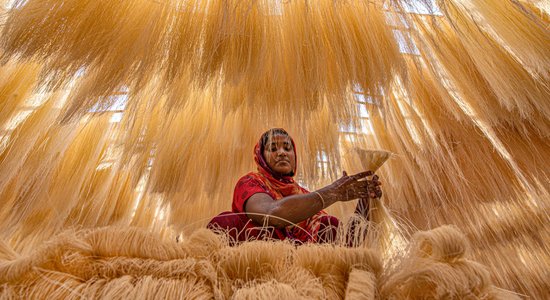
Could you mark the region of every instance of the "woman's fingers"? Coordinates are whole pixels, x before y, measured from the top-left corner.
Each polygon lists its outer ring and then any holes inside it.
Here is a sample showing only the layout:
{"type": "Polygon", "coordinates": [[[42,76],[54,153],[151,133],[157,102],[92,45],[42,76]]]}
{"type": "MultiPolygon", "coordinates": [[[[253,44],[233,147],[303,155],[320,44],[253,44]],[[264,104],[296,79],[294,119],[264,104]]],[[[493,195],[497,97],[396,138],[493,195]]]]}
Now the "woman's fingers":
{"type": "Polygon", "coordinates": [[[379,180],[378,182],[378,176],[374,175],[376,176],[373,176],[373,180],[369,181],[369,184],[367,188],[368,189],[369,195],[372,198],[381,198],[382,194],[381,185],[382,184],[379,180]]]}
{"type": "Polygon", "coordinates": [[[356,186],[360,188],[364,188],[377,187],[381,186],[383,184],[379,181],[367,180],[365,181],[357,181],[356,184],[357,184],[356,186]]]}
{"type": "Polygon", "coordinates": [[[364,172],[358,173],[354,175],[350,176],[352,178],[356,180],[364,178],[368,176],[370,176],[374,174],[372,171],[366,171],[364,172]]]}
{"type": "Polygon", "coordinates": [[[380,187],[382,184],[381,182],[377,181],[370,180],[367,180],[363,181],[356,181],[352,182],[351,188],[353,189],[357,189],[361,190],[362,189],[372,189],[376,188],[380,189],[380,187]]]}
{"type": "Polygon", "coordinates": [[[364,189],[366,190],[356,191],[352,191],[349,196],[351,198],[349,199],[364,198],[380,198],[382,194],[381,190],[370,189],[368,190],[364,189]]]}
{"type": "Polygon", "coordinates": [[[382,184],[379,180],[379,176],[370,171],[361,172],[349,177],[347,172],[343,170],[343,177],[336,181],[333,186],[335,188],[334,192],[344,199],[349,200],[360,198],[379,198],[383,195],[380,187],[382,184]],[[360,180],[372,175],[374,176],[370,179],[360,180]]]}
{"type": "Polygon", "coordinates": [[[378,185],[372,185],[367,188],[370,191],[381,191],[381,187],[378,185]]]}
{"type": "Polygon", "coordinates": [[[353,183],[357,186],[362,187],[368,187],[371,183],[367,180],[363,181],[356,181],[353,183]]]}

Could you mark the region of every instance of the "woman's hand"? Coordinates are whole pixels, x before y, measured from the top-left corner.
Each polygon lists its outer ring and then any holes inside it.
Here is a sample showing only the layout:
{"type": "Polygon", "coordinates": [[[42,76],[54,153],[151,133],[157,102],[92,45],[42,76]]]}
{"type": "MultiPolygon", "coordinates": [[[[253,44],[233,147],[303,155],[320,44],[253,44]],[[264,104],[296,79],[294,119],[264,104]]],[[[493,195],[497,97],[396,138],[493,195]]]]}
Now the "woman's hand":
{"type": "Polygon", "coordinates": [[[383,184],[379,181],[379,177],[376,175],[374,175],[370,181],[369,186],[369,194],[370,198],[381,198],[382,196],[382,191],[380,186],[383,184]]]}
{"type": "Polygon", "coordinates": [[[323,196],[333,200],[330,202],[344,201],[348,201],[360,198],[379,198],[383,195],[380,186],[381,184],[377,175],[374,175],[372,179],[368,181],[367,176],[373,175],[372,171],[363,172],[350,176],[344,171],[342,177],[326,187],[318,191],[323,194],[323,196]]]}

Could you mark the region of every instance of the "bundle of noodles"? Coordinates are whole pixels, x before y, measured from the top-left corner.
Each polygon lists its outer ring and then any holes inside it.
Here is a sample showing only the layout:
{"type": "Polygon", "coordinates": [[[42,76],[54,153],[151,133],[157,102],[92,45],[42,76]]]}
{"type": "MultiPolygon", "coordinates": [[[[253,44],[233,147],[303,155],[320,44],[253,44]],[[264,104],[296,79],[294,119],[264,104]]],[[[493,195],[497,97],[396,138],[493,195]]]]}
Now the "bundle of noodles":
{"type": "Polygon", "coordinates": [[[77,112],[84,112],[95,104],[108,105],[110,95],[126,85],[138,91],[154,75],[164,61],[163,40],[168,24],[172,22],[172,15],[174,11],[168,3],[164,5],[149,1],[116,2],[110,1],[53,1],[27,1],[17,3],[10,12],[7,22],[3,29],[3,57],[15,56],[24,59],[37,59],[45,62],[46,66],[44,72],[49,83],[58,86],[69,81],[75,73],[85,70],[83,82],[74,90],[71,99],[71,105],[67,110],[68,117],[77,112]]]}
{"type": "MultiPolygon", "coordinates": [[[[313,272],[301,263],[300,254],[293,245],[285,241],[252,241],[241,244],[236,247],[224,247],[209,256],[216,268],[219,287],[226,298],[247,299],[251,297],[255,299],[286,299],[291,295],[295,298],[302,298],[325,299],[326,295],[325,287],[319,279],[319,274],[313,272]]],[[[204,242],[195,238],[194,245],[199,245],[204,242]]],[[[314,259],[319,256],[310,256],[314,259]]]]}
{"type": "Polygon", "coordinates": [[[521,4],[517,1],[473,0],[472,2],[475,12],[479,14],[485,23],[489,25],[495,35],[508,45],[507,50],[513,52],[527,69],[531,70],[536,74],[550,81],[550,47],[547,46],[550,42],[550,32],[546,24],[542,23],[536,16],[531,13],[521,4]]]}
{"type": "MultiPolygon", "coordinates": [[[[530,119],[533,115],[540,114],[546,118],[550,117],[550,104],[546,101],[540,101],[549,97],[550,93],[547,80],[535,80],[534,76],[511,54],[493,37],[483,30],[463,4],[445,1],[440,4],[445,11],[448,20],[464,48],[465,52],[462,56],[471,58],[475,68],[481,77],[481,82],[485,82],[498,104],[491,106],[500,106],[506,109],[502,118],[504,122],[516,119],[518,115],[523,119],[530,119]],[[491,55],[481,55],[484,53],[491,53],[491,55]],[[478,43],[481,39],[484,43],[478,43]]],[[[534,26],[533,31],[534,36],[521,34],[509,38],[518,40],[514,42],[529,45],[535,40],[536,45],[526,46],[543,52],[538,54],[530,49],[529,57],[526,53],[522,59],[538,66],[545,66],[548,61],[548,47],[540,46],[540,44],[548,44],[548,33],[542,28],[536,24],[531,25],[527,24],[514,25],[514,30],[521,32],[527,30],[531,31],[530,26],[534,26]],[[537,61],[541,55],[544,59],[537,61]],[[541,32],[537,33],[538,28],[541,32]]],[[[540,71],[542,77],[547,77],[546,71],[540,71]]],[[[522,47],[518,47],[519,51],[525,52],[522,47]]],[[[501,27],[510,27],[509,23],[501,27]]]]}
{"type": "MultiPolygon", "coordinates": [[[[375,285],[382,272],[382,263],[376,251],[370,249],[360,248],[351,248],[339,246],[310,244],[299,247],[294,257],[294,264],[312,273],[315,277],[320,279],[328,299],[342,299],[348,293],[353,294],[358,282],[363,281],[367,281],[372,284],[375,285]],[[358,273],[360,271],[361,275],[355,274],[350,280],[350,272],[358,273]],[[364,280],[365,273],[368,273],[368,280],[364,280]],[[351,287],[349,281],[352,280],[351,287]],[[345,291],[349,287],[350,291],[345,291]]],[[[375,293],[374,289],[365,292],[370,293],[375,293]]],[[[363,286],[362,289],[366,290],[370,286],[363,286]]]]}
{"type": "Polygon", "coordinates": [[[466,298],[501,299],[515,299],[515,294],[499,291],[491,284],[490,275],[486,267],[465,258],[469,245],[464,235],[452,226],[443,226],[432,230],[417,233],[413,236],[407,255],[401,259],[401,263],[386,271],[385,275],[381,282],[380,291],[383,299],[393,298],[402,299],[462,299],[466,298]]]}
{"type": "Polygon", "coordinates": [[[527,9],[533,14],[538,17],[545,23],[546,23],[550,22],[550,3],[544,0],[519,0],[523,6],[527,9]]]}
{"type": "Polygon", "coordinates": [[[31,94],[36,85],[41,67],[38,63],[19,63],[10,62],[0,67],[0,126],[3,127],[10,124],[6,124],[17,110],[17,109],[21,107],[31,94]]]}
{"type": "MultiPolygon", "coordinates": [[[[304,295],[300,295],[297,289],[287,284],[279,282],[275,280],[271,280],[264,283],[255,284],[251,284],[238,290],[233,294],[232,299],[278,299],[282,300],[289,299],[302,299],[304,295]]],[[[323,299],[322,294],[318,295],[306,295],[311,299],[323,299]]]]}
{"type": "Polygon", "coordinates": [[[18,256],[18,255],[8,244],[1,240],[0,241],[0,260],[15,260],[18,256]]]}
{"type": "Polygon", "coordinates": [[[345,299],[357,299],[374,300],[378,296],[377,291],[377,281],[375,276],[370,272],[363,270],[354,268],[350,273],[348,282],[346,290],[345,299]]]}
{"type": "MultiPolygon", "coordinates": [[[[18,169],[17,176],[13,177],[10,183],[4,187],[2,194],[4,201],[2,201],[2,212],[0,222],[0,226],[3,230],[3,234],[10,237],[12,241],[19,239],[35,239],[40,236],[45,226],[37,226],[39,222],[44,222],[43,213],[49,210],[53,203],[44,204],[48,187],[58,167],[70,145],[66,140],[73,140],[79,131],[78,124],[74,123],[66,126],[53,126],[33,144],[32,151],[25,153],[24,162],[18,169]]],[[[33,116],[29,116],[28,121],[33,121],[33,116]]],[[[22,242],[18,247],[25,247],[22,242]]],[[[66,205],[65,198],[62,204],[66,205]]]]}
{"type": "MultiPolygon", "coordinates": [[[[403,243],[406,241],[406,237],[386,208],[380,198],[368,198],[368,221],[366,232],[366,238],[364,246],[377,249],[382,253],[387,262],[391,256],[397,255],[397,251],[402,250],[403,243]]],[[[363,169],[375,172],[391,157],[391,152],[380,150],[372,150],[356,149],[357,154],[363,169]]]]}
{"type": "Polygon", "coordinates": [[[11,134],[13,138],[9,138],[5,144],[7,146],[3,149],[0,149],[0,160],[3,164],[0,164],[0,191],[4,189],[7,184],[18,174],[27,157],[39,139],[44,138],[53,121],[57,117],[59,110],[52,109],[56,102],[56,95],[49,99],[41,106],[31,113],[15,128],[11,134]]]}

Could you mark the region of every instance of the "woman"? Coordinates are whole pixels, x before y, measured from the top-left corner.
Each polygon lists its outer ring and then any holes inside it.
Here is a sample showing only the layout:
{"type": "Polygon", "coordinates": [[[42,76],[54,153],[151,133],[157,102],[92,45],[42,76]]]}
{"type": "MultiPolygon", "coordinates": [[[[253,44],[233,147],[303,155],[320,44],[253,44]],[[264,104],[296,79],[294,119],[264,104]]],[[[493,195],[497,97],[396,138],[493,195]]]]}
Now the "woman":
{"type": "Polygon", "coordinates": [[[310,192],[298,185],[292,178],[295,174],[297,161],[294,141],[284,129],[277,128],[269,130],[262,135],[254,150],[254,156],[258,172],[252,172],[245,175],[237,182],[234,193],[232,207],[232,212],[224,212],[210,221],[207,228],[224,231],[232,238],[233,242],[260,239],[289,239],[297,243],[316,242],[332,242],[336,237],[336,231],[340,221],[335,217],[329,215],[322,210],[339,201],[348,201],[360,198],[356,211],[366,217],[366,205],[368,197],[381,197],[380,183],[376,174],[371,181],[366,179],[372,172],[364,172],[349,177],[344,170],[343,177],[329,185],[314,192],[310,192]]]}

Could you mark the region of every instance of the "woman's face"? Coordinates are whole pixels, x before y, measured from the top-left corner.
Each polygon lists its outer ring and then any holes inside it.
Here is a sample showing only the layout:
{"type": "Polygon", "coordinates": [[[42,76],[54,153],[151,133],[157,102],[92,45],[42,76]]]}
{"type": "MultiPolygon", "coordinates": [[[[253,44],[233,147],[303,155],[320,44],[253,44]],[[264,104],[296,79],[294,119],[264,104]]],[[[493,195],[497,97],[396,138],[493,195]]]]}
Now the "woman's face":
{"type": "Polygon", "coordinates": [[[281,175],[287,175],[293,173],[296,167],[295,150],[293,147],[291,140],[288,136],[281,135],[277,135],[277,134],[270,137],[267,142],[264,148],[263,154],[266,162],[272,171],[281,175]]]}

